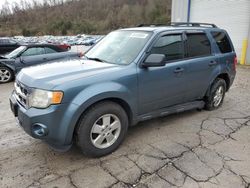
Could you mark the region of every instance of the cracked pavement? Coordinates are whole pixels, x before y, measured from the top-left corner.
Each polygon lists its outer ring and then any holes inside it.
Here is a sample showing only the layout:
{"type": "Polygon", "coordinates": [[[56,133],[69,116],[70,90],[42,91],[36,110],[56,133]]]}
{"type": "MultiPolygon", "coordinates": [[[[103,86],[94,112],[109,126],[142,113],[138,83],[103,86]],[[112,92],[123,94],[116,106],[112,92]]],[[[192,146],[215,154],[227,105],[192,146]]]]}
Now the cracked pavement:
{"type": "Polygon", "coordinates": [[[118,150],[107,156],[100,158],[88,158],[82,155],[78,149],[74,147],[66,153],[59,153],[52,150],[44,143],[28,136],[17,126],[9,108],[8,98],[13,87],[13,83],[0,85],[0,187],[57,187],[64,188],[77,187],[81,188],[108,187],[116,188],[137,187],[143,188],[158,187],[184,187],[197,188],[201,187],[250,188],[250,67],[238,67],[236,80],[230,90],[226,95],[223,106],[216,111],[190,111],[165,117],[143,122],[129,129],[126,139],[118,150]]]}

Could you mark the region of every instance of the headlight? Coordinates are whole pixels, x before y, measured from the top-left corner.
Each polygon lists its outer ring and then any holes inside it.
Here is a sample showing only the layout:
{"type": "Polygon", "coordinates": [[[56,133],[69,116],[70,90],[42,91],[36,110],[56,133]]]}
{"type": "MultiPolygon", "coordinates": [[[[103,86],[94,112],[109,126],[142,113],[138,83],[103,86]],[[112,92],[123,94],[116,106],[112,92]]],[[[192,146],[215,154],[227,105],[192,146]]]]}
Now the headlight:
{"type": "Polygon", "coordinates": [[[34,89],[29,97],[29,107],[42,108],[46,108],[52,104],[60,104],[62,100],[63,96],[63,92],[59,91],[49,91],[38,89],[34,89]]]}

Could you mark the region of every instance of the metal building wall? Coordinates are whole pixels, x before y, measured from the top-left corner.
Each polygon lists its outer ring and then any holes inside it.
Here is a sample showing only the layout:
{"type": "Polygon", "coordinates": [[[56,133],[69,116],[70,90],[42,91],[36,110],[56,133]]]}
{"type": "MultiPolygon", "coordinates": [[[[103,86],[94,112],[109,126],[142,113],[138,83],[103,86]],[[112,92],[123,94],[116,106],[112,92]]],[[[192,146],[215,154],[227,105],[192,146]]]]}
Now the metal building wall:
{"type": "Polygon", "coordinates": [[[171,18],[171,22],[187,22],[188,16],[187,17],[188,13],[188,0],[172,0],[172,5],[171,18]]]}
{"type": "Polygon", "coordinates": [[[195,0],[191,0],[190,17],[190,22],[203,22],[214,23],[219,27],[225,29],[229,34],[233,42],[238,59],[241,60],[242,54],[245,51],[241,49],[247,42],[248,36],[248,32],[250,24],[250,1],[248,0],[195,0]]]}
{"type": "Polygon", "coordinates": [[[172,0],[171,22],[188,22],[186,21],[194,22],[203,22],[214,23],[220,27],[227,30],[230,36],[233,41],[237,55],[239,60],[244,60],[243,56],[244,54],[244,47],[249,46],[245,49],[246,53],[246,59],[245,63],[250,65],[250,0],[172,0]],[[190,15],[188,19],[188,11],[190,15]],[[188,10],[190,5],[190,12],[188,10]]]}

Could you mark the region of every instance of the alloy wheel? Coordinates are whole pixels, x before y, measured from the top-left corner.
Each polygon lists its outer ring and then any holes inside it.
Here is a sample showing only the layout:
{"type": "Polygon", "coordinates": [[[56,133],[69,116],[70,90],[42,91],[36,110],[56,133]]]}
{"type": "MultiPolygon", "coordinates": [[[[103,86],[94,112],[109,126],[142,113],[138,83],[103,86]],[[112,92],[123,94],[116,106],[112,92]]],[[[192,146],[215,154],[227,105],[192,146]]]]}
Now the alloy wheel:
{"type": "Polygon", "coordinates": [[[223,86],[221,86],[217,88],[213,99],[214,107],[218,107],[220,104],[223,98],[224,90],[223,86]]]}
{"type": "Polygon", "coordinates": [[[8,82],[11,78],[11,72],[8,70],[4,68],[0,68],[0,82],[5,83],[3,82],[8,82]]]}
{"type": "Polygon", "coordinates": [[[116,115],[112,114],[106,114],[97,119],[97,120],[94,124],[90,132],[90,136],[92,144],[96,147],[102,149],[104,149],[109,147],[115,143],[119,136],[121,131],[121,122],[119,118],[116,115]]]}

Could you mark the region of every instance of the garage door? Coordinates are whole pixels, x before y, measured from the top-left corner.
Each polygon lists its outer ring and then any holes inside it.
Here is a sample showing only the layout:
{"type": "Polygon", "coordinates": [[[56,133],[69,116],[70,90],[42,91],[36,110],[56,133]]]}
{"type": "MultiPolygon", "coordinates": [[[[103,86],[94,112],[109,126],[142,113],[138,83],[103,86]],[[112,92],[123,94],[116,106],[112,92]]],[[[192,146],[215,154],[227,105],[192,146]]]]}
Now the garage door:
{"type": "Polygon", "coordinates": [[[250,0],[191,0],[190,15],[190,22],[202,22],[215,23],[217,26],[227,30],[233,42],[238,58],[240,58],[242,45],[243,40],[248,38],[248,34],[250,26],[250,0]]]}

